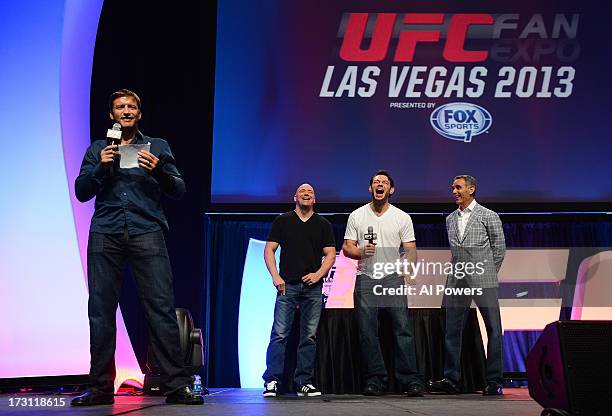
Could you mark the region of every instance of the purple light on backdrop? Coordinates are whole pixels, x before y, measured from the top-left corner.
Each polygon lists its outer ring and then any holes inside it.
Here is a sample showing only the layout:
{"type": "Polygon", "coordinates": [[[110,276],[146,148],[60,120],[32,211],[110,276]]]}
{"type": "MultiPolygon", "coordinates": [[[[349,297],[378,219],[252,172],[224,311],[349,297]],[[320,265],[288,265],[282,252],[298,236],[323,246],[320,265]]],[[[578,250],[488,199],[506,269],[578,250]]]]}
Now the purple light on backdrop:
{"type": "Polygon", "coordinates": [[[89,365],[89,351],[87,315],[87,292],[82,270],[64,165],[60,121],[60,74],[65,0],[53,0],[35,3],[12,0],[0,2],[0,14],[4,19],[0,31],[2,48],[0,70],[0,88],[6,98],[0,115],[0,124],[20,130],[1,136],[3,147],[10,150],[10,154],[0,166],[0,175],[8,179],[3,187],[3,202],[0,207],[0,257],[3,299],[0,303],[0,378],[49,376],[87,373],[89,365]]]}
{"type": "MultiPolygon", "coordinates": [[[[90,141],[89,117],[90,81],[97,26],[103,0],[52,0],[41,2],[7,0],[0,3],[0,13],[5,21],[0,27],[0,87],[5,97],[0,115],[0,125],[15,127],[11,133],[0,135],[0,141],[11,153],[0,166],[0,175],[8,179],[3,186],[3,202],[0,206],[0,277],[4,296],[0,306],[0,378],[30,377],[86,374],[89,369],[89,331],[87,317],[87,295],[85,261],[88,229],[93,203],[82,204],[75,200],[73,186],[82,157],[90,141]]],[[[120,312],[118,313],[117,360],[118,382],[131,378],[141,379],[142,375],[134,355],[120,312]]]]}
{"type": "MultiPolygon", "coordinates": [[[[75,197],[73,184],[78,174],[82,158],[90,142],[90,126],[89,122],[90,110],[90,91],[91,71],[99,16],[102,5],[102,0],[89,1],[67,0],[65,9],[62,48],[60,95],[61,103],[61,122],[64,158],[71,202],[84,275],[87,275],[86,261],[89,226],[94,207],[94,200],[84,203],[79,202],[75,197]]],[[[124,380],[131,380],[141,385],[143,380],[141,371],[137,361],[119,307],[117,313],[117,344],[115,360],[117,369],[115,388],[116,390],[124,380]]]]}

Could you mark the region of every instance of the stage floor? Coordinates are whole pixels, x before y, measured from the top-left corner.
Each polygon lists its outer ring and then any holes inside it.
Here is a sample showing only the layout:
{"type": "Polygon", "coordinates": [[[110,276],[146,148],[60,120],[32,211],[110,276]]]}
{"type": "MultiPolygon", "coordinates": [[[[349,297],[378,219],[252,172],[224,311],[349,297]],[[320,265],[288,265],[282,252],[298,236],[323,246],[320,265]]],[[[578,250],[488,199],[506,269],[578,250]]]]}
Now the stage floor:
{"type": "Polygon", "coordinates": [[[261,389],[212,389],[211,394],[205,397],[205,405],[199,406],[165,405],[163,397],[127,396],[116,396],[114,405],[83,408],[70,408],[69,403],[72,396],[66,395],[10,394],[0,395],[0,415],[86,415],[90,416],[127,414],[131,416],[183,415],[294,416],[344,415],[349,416],[365,415],[369,416],[406,414],[424,416],[538,416],[543,409],[529,397],[527,389],[505,389],[505,395],[501,397],[485,397],[475,394],[469,394],[453,396],[429,394],[422,398],[409,398],[399,395],[388,395],[380,397],[366,397],[358,395],[327,395],[315,398],[299,398],[295,396],[286,395],[270,399],[263,399],[261,389]],[[65,398],[66,405],[55,407],[10,407],[11,401],[15,404],[15,398],[40,398],[54,398],[65,398]]]}

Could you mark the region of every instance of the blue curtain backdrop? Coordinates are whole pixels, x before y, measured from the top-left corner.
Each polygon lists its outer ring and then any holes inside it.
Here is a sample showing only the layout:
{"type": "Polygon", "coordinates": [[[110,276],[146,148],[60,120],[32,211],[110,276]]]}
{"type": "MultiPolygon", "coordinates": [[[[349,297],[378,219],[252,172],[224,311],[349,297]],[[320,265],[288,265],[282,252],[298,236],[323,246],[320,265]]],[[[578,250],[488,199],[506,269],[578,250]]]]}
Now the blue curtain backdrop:
{"type": "MultiPolygon", "coordinates": [[[[265,240],[274,216],[257,216],[239,217],[235,215],[213,215],[205,218],[205,255],[206,333],[206,360],[205,379],[210,387],[239,386],[239,375],[237,343],[238,316],[242,274],[249,238],[265,240]]],[[[612,238],[612,222],[607,215],[591,216],[581,214],[569,215],[503,215],[502,219],[508,247],[610,247],[612,238]]],[[[444,215],[414,215],[413,219],[418,247],[448,247],[444,215]]],[[[533,332],[512,332],[504,338],[505,371],[523,372],[525,356],[539,335],[533,332]]],[[[342,245],[347,215],[334,215],[326,217],[332,222],[338,250],[342,245]]],[[[576,275],[577,267],[570,257],[567,274],[568,278],[576,275]]],[[[561,312],[560,318],[569,319],[568,310],[561,312]]]]}

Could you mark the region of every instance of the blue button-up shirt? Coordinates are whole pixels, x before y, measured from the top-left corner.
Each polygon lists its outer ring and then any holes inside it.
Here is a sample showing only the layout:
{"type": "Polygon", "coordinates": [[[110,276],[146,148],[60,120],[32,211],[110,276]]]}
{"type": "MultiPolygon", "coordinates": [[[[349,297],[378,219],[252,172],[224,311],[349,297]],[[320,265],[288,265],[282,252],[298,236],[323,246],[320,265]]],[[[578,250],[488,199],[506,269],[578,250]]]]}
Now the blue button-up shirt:
{"type": "Polygon", "coordinates": [[[96,196],[94,215],[91,222],[90,232],[106,234],[123,234],[126,227],[130,236],[157,231],[161,229],[168,230],[168,224],[161,205],[161,197],[162,193],[176,199],[180,198],[185,192],[185,184],[175,164],[175,160],[168,144],[165,140],[147,137],[138,132],[133,143],[138,144],[150,143],[150,152],[161,160],[152,174],[141,168],[121,169],[116,161],[113,166],[106,168],[100,164],[100,154],[102,149],[107,146],[106,140],[98,140],[92,143],[86,152],[81,166],[80,173],[75,182],[75,191],[78,201],[85,202],[96,196]]]}

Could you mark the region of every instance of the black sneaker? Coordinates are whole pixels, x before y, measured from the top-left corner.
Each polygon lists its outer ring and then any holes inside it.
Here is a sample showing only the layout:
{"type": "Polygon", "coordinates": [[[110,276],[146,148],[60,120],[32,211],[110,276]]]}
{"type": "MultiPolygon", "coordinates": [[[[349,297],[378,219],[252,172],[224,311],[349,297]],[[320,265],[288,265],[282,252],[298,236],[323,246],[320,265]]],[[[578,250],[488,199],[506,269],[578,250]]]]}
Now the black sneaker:
{"type": "Polygon", "coordinates": [[[166,403],[169,404],[197,405],[202,405],[204,402],[203,398],[201,395],[193,393],[190,387],[186,386],[166,396],[166,403]]]}
{"type": "Polygon", "coordinates": [[[368,384],[364,390],[362,395],[369,396],[381,396],[385,394],[385,392],[382,388],[375,384],[368,384]]]}
{"type": "Polygon", "coordinates": [[[321,391],[319,390],[311,384],[303,384],[298,387],[297,395],[300,397],[310,397],[319,396],[321,395],[321,391]]]}
{"type": "Polygon", "coordinates": [[[110,393],[97,390],[89,390],[74,398],[71,402],[71,406],[86,406],[105,405],[114,403],[114,395],[111,391],[110,393]]]}
{"type": "Polygon", "coordinates": [[[430,391],[436,392],[440,392],[448,394],[460,394],[461,390],[460,386],[456,384],[447,378],[443,378],[443,379],[435,381],[430,381],[429,384],[430,391]]]}
{"type": "Polygon", "coordinates": [[[411,385],[407,387],[405,393],[407,397],[423,397],[424,395],[424,387],[420,384],[411,384],[411,385]]]}
{"type": "Polygon", "coordinates": [[[483,395],[488,396],[494,396],[503,395],[503,390],[502,385],[496,382],[488,382],[487,386],[483,389],[483,395]]]}
{"type": "Polygon", "coordinates": [[[265,389],[263,393],[263,397],[276,397],[278,393],[278,383],[275,379],[271,381],[264,384],[265,389]]]}

